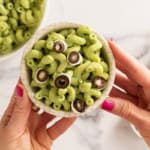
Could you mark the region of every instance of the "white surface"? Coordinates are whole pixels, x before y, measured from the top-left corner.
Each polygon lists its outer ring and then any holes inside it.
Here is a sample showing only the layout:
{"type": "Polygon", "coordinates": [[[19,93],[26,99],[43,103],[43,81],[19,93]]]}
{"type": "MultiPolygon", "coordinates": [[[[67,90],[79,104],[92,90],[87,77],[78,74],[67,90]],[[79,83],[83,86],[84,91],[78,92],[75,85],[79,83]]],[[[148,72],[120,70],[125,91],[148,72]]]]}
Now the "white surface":
{"type": "MultiPolygon", "coordinates": [[[[48,17],[44,20],[42,26],[49,24],[49,20],[51,22],[62,20],[60,16],[64,15],[64,20],[72,21],[76,21],[82,23],[92,26],[95,30],[100,32],[107,36],[114,37],[120,45],[122,45],[126,50],[126,51],[135,56],[142,62],[146,65],[150,67],[150,45],[149,43],[150,35],[148,34],[150,30],[150,10],[149,8],[150,4],[150,0],[112,0],[62,0],[64,8],[62,8],[58,0],[53,0],[51,5],[47,7],[52,10],[52,14],[47,14],[48,17]],[[57,5],[54,5],[56,1],[57,5]]],[[[85,117],[79,118],[75,124],[62,136],[54,143],[53,150],[128,150],[147,150],[149,149],[144,142],[144,141],[136,136],[127,122],[121,119],[110,114],[98,111],[85,117]]],[[[3,113],[8,103],[14,88],[19,76],[19,67],[21,56],[21,51],[18,55],[0,64],[0,116],[3,113]]]]}
{"type": "Polygon", "coordinates": [[[78,21],[82,23],[88,24],[93,27],[98,31],[101,33],[109,35],[118,34],[118,35],[123,34],[127,34],[128,32],[133,33],[138,32],[149,31],[150,33],[150,11],[149,7],[150,5],[150,1],[148,0],[62,0],[64,4],[65,20],[69,20],[78,21]]]}

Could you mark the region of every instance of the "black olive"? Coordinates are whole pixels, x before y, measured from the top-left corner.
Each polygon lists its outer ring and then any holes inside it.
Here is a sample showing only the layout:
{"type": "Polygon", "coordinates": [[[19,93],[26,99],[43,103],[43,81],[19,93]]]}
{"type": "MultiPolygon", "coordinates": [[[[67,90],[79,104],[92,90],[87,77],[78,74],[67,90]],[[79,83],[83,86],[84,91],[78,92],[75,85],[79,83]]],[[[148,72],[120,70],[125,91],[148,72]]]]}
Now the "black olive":
{"type": "Polygon", "coordinates": [[[55,80],[55,86],[58,88],[65,88],[69,85],[70,81],[68,76],[66,75],[62,75],[58,76],[55,80]]]}
{"type": "Polygon", "coordinates": [[[106,81],[106,80],[101,77],[97,76],[99,77],[95,77],[93,81],[92,80],[92,84],[94,88],[103,89],[105,87],[106,81]]]}
{"type": "Polygon", "coordinates": [[[63,41],[56,41],[55,40],[53,49],[58,53],[63,53],[66,49],[66,43],[63,41]]]}
{"type": "Polygon", "coordinates": [[[80,53],[76,52],[77,51],[73,51],[69,53],[67,59],[68,57],[68,62],[73,65],[77,65],[80,64],[81,60],[81,56],[80,53]]]}
{"type": "Polygon", "coordinates": [[[48,78],[49,76],[47,71],[43,69],[41,69],[37,71],[36,76],[37,80],[40,82],[45,82],[48,78]]]}
{"type": "Polygon", "coordinates": [[[75,112],[80,112],[80,113],[85,111],[86,106],[85,101],[78,99],[74,101],[72,106],[72,110],[75,112]]]}

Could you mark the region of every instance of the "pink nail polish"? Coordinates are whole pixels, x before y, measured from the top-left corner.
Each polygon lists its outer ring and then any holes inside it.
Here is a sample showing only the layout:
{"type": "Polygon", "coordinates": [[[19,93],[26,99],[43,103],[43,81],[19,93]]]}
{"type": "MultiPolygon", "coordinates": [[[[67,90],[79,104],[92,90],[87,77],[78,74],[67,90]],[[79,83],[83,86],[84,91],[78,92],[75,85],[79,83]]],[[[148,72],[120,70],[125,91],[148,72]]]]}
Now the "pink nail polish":
{"type": "Polygon", "coordinates": [[[102,105],[102,107],[101,105],[102,109],[109,111],[113,111],[112,110],[114,107],[114,103],[113,102],[109,100],[105,100],[102,105]]]}
{"type": "Polygon", "coordinates": [[[23,91],[22,86],[21,88],[18,84],[16,87],[17,96],[18,94],[19,97],[23,97],[23,91]]]}

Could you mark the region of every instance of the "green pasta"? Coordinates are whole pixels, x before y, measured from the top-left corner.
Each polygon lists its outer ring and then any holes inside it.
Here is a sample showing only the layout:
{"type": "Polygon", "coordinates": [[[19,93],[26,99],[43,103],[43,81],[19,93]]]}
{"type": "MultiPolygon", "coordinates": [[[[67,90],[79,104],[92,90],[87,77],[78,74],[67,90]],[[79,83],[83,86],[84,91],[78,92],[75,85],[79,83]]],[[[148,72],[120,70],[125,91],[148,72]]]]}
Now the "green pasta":
{"type": "Polygon", "coordinates": [[[53,33],[50,33],[48,39],[51,40],[55,41],[58,40],[65,40],[65,37],[62,35],[55,32],[51,32],[53,33]]]}
{"type": "Polygon", "coordinates": [[[53,52],[52,51],[51,55],[55,60],[59,62],[59,67],[58,65],[57,71],[61,73],[62,72],[64,71],[67,65],[66,56],[64,54],[60,54],[58,55],[57,53],[53,52]]]}
{"type": "Polygon", "coordinates": [[[37,93],[36,91],[35,97],[39,100],[48,100],[48,96],[49,94],[48,89],[43,89],[39,90],[37,93]]]}
{"type": "Polygon", "coordinates": [[[43,57],[41,56],[43,55],[40,51],[32,49],[34,50],[30,51],[26,57],[26,61],[29,68],[32,69],[36,68],[37,64],[37,60],[38,60],[43,57]]]}
{"type": "Polygon", "coordinates": [[[90,64],[90,62],[85,62],[87,63],[82,64],[76,68],[75,67],[74,74],[74,75],[77,79],[81,79],[81,76],[85,71],[90,64]]]}
{"type": "Polygon", "coordinates": [[[69,33],[68,30],[62,30],[60,33],[62,36],[67,37],[69,33]]]}
{"type": "Polygon", "coordinates": [[[17,29],[16,32],[16,39],[19,43],[23,43],[25,40],[24,35],[23,31],[24,33],[23,29],[17,29]]]}
{"type": "Polygon", "coordinates": [[[17,19],[13,18],[9,18],[8,23],[9,21],[9,23],[13,29],[13,30],[17,30],[18,26],[18,24],[17,19]]]}
{"type": "Polygon", "coordinates": [[[70,103],[68,101],[64,101],[62,104],[64,112],[65,111],[70,111],[71,109],[70,103]]]}
{"type": "Polygon", "coordinates": [[[0,14],[6,16],[8,15],[9,11],[6,9],[4,5],[0,4],[0,14]]]}
{"type": "Polygon", "coordinates": [[[4,0],[0,0],[0,4],[3,4],[4,2],[4,0]]]}
{"type": "Polygon", "coordinates": [[[89,82],[85,82],[79,85],[79,90],[84,93],[87,92],[89,92],[92,86],[93,85],[89,82]]]}
{"type": "Polygon", "coordinates": [[[70,86],[70,87],[67,88],[67,93],[65,94],[69,95],[65,98],[70,102],[74,101],[76,97],[76,93],[74,88],[70,86]]]}
{"type": "Polygon", "coordinates": [[[73,34],[69,34],[71,35],[68,35],[67,40],[69,43],[80,45],[84,45],[86,42],[87,41],[83,38],[79,36],[73,34]]]}
{"type": "Polygon", "coordinates": [[[33,79],[31,82],[31,87],[34,88],[43,88],[41,89],[45,88],[44,89],[47,87],[48,83],[49,82],[43,83],[38,83],[33,79]]]}
{"type": "Polygon", "coordinates": [[[53,63],[54,59],[51,55],[47,55],[42,58],[40,63],[39,66],[42,66],[48,65],[53,63]],[[41,64],[42,65],[40,65],[40,64],[41,64]]]}
{"type": "Polygon", "coordinates": [[[34,49],[41,50],[45,48],[46,46],[46,41],[44,40],[40,40],[37,42],[36,43],[34,47],[34,49]]]}
{"type": "Polygon", "coordinates": [[[10,19],[11,18],[16,18],[14,19],[19,20],[19,15],[15,9],[13,9],[13,11],[12,9],[10,13],[11,15],[10,19]]]}
{"type": "Polygon", "coordinates": [[[64,52],[67,54],[73,51],[79,52],[81,50],[81,46],[74,46],[69,48],[64,52]]]}
{"type": "MultiPolygon", "coordinates": [[[[59,30],[50,32],[45,35],[36,41],[31,49],[26,55],[25,59],[26,65],[29,71],[30,85],[35,93],[35,98],[43,103],[48,107],[56,111],[64,111],[68,112],[70,111],[77,112],[85,111],[86,108],[93,106],[98,99],[102,96],[106,84],[109,78],[109,72],[110,68],[108,63],[106,59],[102,57],[103,51],[103,45],[95,33],[88,27],[82,26],[77,28],[66,28],[59,30]],[[84,108],[80,108],[81,105],[84,108]]],[[[19,40],[22,40],[23,33],[20,33],[19,40]]],[[[25,8],[25,6],[21,5],[25,8]]],[[[32,21],[32,15],[31,18],[32,21]]]]}
{"type": "Polygon", "coordinates": [[[97,42],[89,46],[85,47],[84,47],[83,51],[85,56],[86,56],[86,58],[92,61],[100,63],[100,59],[99,55],[97,55],[96,51],[100,51],[100,50],[102,47],[102,45],[100,41],[95,41],[97,42]]]}
{"type": "Polygon", "coordinates": [[[55,61],[52,62],[54,63],[49,64],[49,67],[47,64],[46,68],[49,74],[52,74],[56,72],[58,67],[58,63],[55,61]]]}
{"type": "Polygon", "coordinates": [[[93,62],[86,68],[86,72],[89,72],[95,76],[101,76],[101,73],[102,75],[104,71],[102,65],[101,65],[97,63],[93,62]]]}
{"type": "Polygon", "coordinates": [[[61,105],[62,104],[55,104],[55,102],[52,106],[54,110],[58,111],[59,109],[60,111],[61,105]]]}
{"type": "Polygon", "coordinates": [[[51,99],[52,103],[57,104],[62,104],[65,99],[65,97],[63,96],[59,96],[57,93],[57,89],[56,88],[52,88],[49,93],[49,99],[51,99]]]}
{"type": "Polygon", "coordinates": [[[76,34],[76,30],[71,28],[72,29],[68,29],[68,35],[71,34],[69,35],[74,34],[75,35],[76,34]]]}
{"type": "Polygon", "coordinates": [[[30,7],[30,1],[28,0],[20,0],[20,5],[26,9],[29,9],[30,7]]]}
{"type": "Polygon", "coordinates": [[[32,10],[27,10],[26,12],[26,16],[27,24],[31,24],[35,22],[36,20],[33,15],[33,14],[32,10]]]}
{"type": "Polygon", "coordinates": [[[6,16],[0,16],[0,22],[5,21],[9,20],[8,19],[8,17],[6,16]]]}
{"type": "Polygon", "coordinates": [[[30,39],[33,34],[39,25],[39,24],[41,21],[43,14],[44,10],[45,0],[40,0],[42,1],[36,0],[37,1],[29,0],[0,0],[0,38],[5,39],[6,36],[8,36],[12,35],[13,37],[12,42],[8,44],[10,45],[1,44],[0,47],[0,55],[4,55],[10,53],[14,51],[23,44],[30,39]]]}
{"type": "Polygon", "coordinates": [[[10,3],[7,3],[6,7],[8,10],[12,10],[14,7],[13,3],[9,2],[10,3]]]}
{"type": "Polygon", "coordinates": [[[47,40],[46,44],[46,48],[50,50],[52,50],[54,45],[54,42],[51,40],[47,40]]]}
{"type": "Polygon", "coordinates": [[[9,26],[7,22],[2,21],[1,23],[0,21],[0,32],[3,33],[10,28],[9,27],[9,26]]]}
{"type": "Polygon", "coordinates": [[[80,35],[87,34],[89,35],[94,32],[87,26],[85,27],[86,26],[81,26],[81,27],[77,29],[77,33],[80,35]]]}
{"type": "Polygon", "coordinates": [[[92,106],[94,103],[94,101],[92,97],[87,94],[86,93],[84,97],[85,99],[86,105],[88,106],[92,106]]]}

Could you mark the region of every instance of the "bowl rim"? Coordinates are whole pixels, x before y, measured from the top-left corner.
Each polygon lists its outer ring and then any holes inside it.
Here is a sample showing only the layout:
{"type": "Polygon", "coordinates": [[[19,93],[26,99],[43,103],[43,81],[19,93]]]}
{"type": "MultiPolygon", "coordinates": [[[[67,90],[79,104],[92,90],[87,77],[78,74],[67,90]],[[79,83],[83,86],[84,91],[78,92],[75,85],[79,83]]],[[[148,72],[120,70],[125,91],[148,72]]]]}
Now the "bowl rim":
{"type": "Polygon", "coordinates": [[[84,25],[82,25],[82,24],[70,22],[57,22],[59,23],[54,23],[40,30],[28,44],[25,49],[23,53],[21,64],[21,79],[23,84],[33,104],[44,111],[45,112],[56,116],[65,117],[75,117],[84,115],[89,113],[90,112],[91,112],[99,107],[109,94],[112,88],[115,78],[115,72],[116,72],[115,68],[115,63],[114,59],[113,54],[106,40],[101,36],[97,33],[96,33],[99,39],[102,43],[104,47],[106,54],[108,58],[108,62],[110,67],[110,77],[108,81],[105,89],[103,92],[101,97],[91,106],[86,109],[85,112],[81,113],[69,112],[61,111],[57,111],[45,105],[41,102],[35,99],[37,98],[34,97],[34,93],[32,90],[30,85],[29,84],[29,78],[26,65],[25,64],[25,60],[24,58],[25,56],[31,49],[37,40],[38,40],[44,36],[48,33],[52,31],[55,31],[68,28],[76,28],[84,25]]]}

